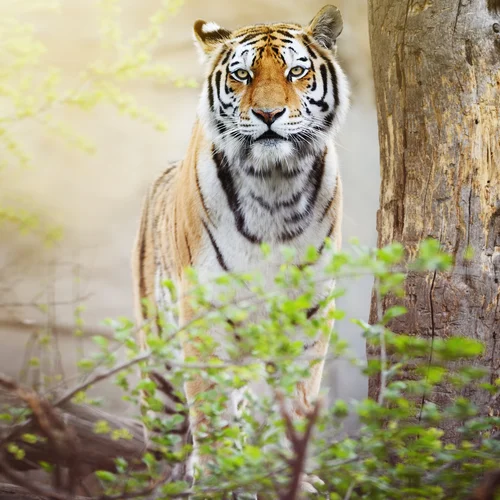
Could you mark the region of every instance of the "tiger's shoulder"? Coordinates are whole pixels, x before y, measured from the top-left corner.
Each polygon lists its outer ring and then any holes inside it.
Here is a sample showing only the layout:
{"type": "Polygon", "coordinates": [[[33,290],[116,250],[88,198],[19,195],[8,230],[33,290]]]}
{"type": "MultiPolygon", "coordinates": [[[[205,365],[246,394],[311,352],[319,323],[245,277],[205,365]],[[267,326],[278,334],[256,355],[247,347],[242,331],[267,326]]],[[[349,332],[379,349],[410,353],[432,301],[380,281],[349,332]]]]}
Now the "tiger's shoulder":
{"type": "Polygon", "coordinates": [[[195,168],[190,168],[195,156],[191,154],[191,144],[185,159],[171,163],[151,185],[144,199],[141,219],[132,258],[133,274],[137,299],[146,298],[155,303],[155,288],[158,284],[158,279],[172,279],[177,282],[181,277],[184,269],[192,266],[200,250],[202,229],[202,222],[199,214],[201,202],[198,193],[198,180],[195,168]],[[158,270],[162,271],[162,277],[158,277],[158,270]]]}
{"type": "Polygon", "coordinates": [[[169,239],[162,238],[161,229],[166,222],[170,228],[171,222],[171,204],[173,200],[172,195],[180,169],[181,161],[170,162],[167,167],[150,186],[143,200],[141,215],[132,255],[132,276],[134,284],[134,293],[135,309],[138,317],[141,321],[148,316],[143,301],[145,300],[151,304],[156,304],[157,270],[159,259],[162,259],[162,252],[160,246],[168,251],[169,239]]]}

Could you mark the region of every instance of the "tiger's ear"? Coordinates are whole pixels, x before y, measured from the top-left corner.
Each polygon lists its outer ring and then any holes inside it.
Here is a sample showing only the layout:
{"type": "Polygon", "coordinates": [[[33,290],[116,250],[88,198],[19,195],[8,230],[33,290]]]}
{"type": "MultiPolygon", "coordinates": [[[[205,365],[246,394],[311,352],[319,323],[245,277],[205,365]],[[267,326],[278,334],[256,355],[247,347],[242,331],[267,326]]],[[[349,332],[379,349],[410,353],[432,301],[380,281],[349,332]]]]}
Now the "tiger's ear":
{"type": "Polygon", "coordinates": [[[193,31],[196,44],[200,50],[201,53],[205,55],[210,55],[217,47],[231,36],[231,32],[223,28],[212,22],[206,22],[202,20],[197,20],[194,25],[193,31]]]}
{"type": "Polygon", "coordinates": [[[327,49],[334,49],[338,37],[341,33],[343,29],[343,21],[342,16],[338,8],[332,5],[327,5],[321,9],[308,26],[308,30],[316,41],[323,47],[327,49]]]}

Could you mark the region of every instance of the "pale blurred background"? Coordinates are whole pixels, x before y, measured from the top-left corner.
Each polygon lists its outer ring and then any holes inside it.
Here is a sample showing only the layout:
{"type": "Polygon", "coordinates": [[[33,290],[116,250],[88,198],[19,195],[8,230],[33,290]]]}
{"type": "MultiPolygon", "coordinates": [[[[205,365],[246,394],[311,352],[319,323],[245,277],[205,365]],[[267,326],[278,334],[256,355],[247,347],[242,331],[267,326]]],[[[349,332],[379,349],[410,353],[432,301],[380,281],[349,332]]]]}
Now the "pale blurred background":
{"type": "MultiPolygon", "coordinates": [[[[0,225],[0,371],[19,377],[26,360],[37,355],[35,339],[49,329],[56,334],[60,355],[54,350],[52,359],[63,365],[67,377],[71,376],[78,357],[91,351],[91,335],[110,333],[103,323],[104,318],[132,317],[130,255],[143,197],[149,184],[171,160],[181,158],[185,152],[196,112],[199,88],[178,88],[171,84],[141,82],[127,86],[138,100],[166,118],[168,130],[162,134],[150,126],[122,116],[108,105],[103,105],[88,113],[62,108],[53,112],[70,123],[97,145],[95,154],[87,155],[40,131],[35,119],[16,123],[16,134],[34,159],[33,169],[7,168],[0,172],[0,206],[14,204],[41,214],[44,219],[64,228],[61,243],[47,249],[34,234],[22,235],[8,224],[0,225]],[[75,339],[75,307],[82,303],[86,309],[81,313],[85,340],[75,339]],[[49,304],[41,308],[35,304],[49,304]]],[[[352,89],[352,107],[338,142],[345,193],[344,242],[355,236],[363,244],[376,245],[375,216],[378,205],[379,177],[376,120],[368,40],[366,0],[338,0],[337,5],[343,13],[345,25],[339,44],[339,57],[348,75],[352,89]]],[[[154,52],[155,59],[170,65],[178,75],[201,82],[203,72],[192,42],[191,28],[196,19],[201,18],[231,28],[259,22],[292,21],[306,24],[324,4],[325,0],[249,0],[234,2],[219,0],[186,0],[178,13],[167,20],[165,37],[154,52]]],[[[40,12],[27,15],[37,35],[47,48],[47,61],[64,69],[67,76],[77,79],[82,68],[99,57],[100,48],[97,0],[66,0],[58,12],[40,12]]],[[[360,398],[366,396],[366,383],[358,369],[343,361],[330,362],[324,386],[329,389],[329,397],[360,398]]],[[[161,0],[123,0],[121,18],[124,34],[134,34],[146,25],[161,0]]],[[[368,318],[371,279],[350,284],[348,295],[338,303],[350,317],[368,318]]],[[[364,343],[358,330],[346,320],[337,324],[341,337],[349,340],[352,350],[360,359],[364,359],[364,343]]],[[[108,407],[118,412],[126,409],[117,391],[109,384],[98,388],[108,407]]]]}

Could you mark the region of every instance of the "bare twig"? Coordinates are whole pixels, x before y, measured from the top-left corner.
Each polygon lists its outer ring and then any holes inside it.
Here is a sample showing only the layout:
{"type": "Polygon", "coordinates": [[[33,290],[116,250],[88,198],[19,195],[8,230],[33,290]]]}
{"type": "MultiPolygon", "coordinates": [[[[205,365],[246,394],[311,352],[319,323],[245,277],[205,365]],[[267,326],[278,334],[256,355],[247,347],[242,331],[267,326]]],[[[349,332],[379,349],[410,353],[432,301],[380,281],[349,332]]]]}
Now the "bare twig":
{"type": "Polygon", "coordinates": [[[3,456],[0,456],[0,473],[13,483],[29,491],[46,499],[55,500],[75,500],[73,495],[69,496],[63,493],[57,492],[51,488],[43,486],[40,484],[36,484],[26,478],[26,474],[15,471],[8,465],[3,456]]]}
{"type": "Polygon", "coordinates": [[[354,492],[355,484],[356,484],[354,480],[350,485],[348,489],[344,498],[344,500],[350,500],[351,497],[353,492],[354,492]]]}
{"type": "Polygon", "coordinates": [[[77,300],[75,299],[64,301],[55,301],[45,302],[41,301],[39,302],[34,301],[28,302],[0,302],[0,308],[34,308],[39,309],[44,307],[48,305],[52,306],[56,306],[75,305],[87,300],[93,296],[89,293],[81,297],[77,300]]]}
{"type": "MultiPolygon", "coordinates": [[[[381,324],[380,341],[380,360],[381,364],[380,373],[380,391],[378,397],[378,402],[380,405],[384,402],[385,391],[387,380],[387,356],[385,340],[385,328],[381,324]]],[[[376,297],[377,319],[379,323],[381,322],[383,317],[382,302],[380,291],[380,282],[377,278],[374,286],[376,297]]]]}
{"type": "Polygon", "coordinates": [[[306,413],[306,428],[302,436],[298,435],[293,424],[292,418],[286,408],[284,398],[282,394],[278,392],[276,395],[279,404],[282,417],[284,420],[288,437],[292,445],[294,456],[287,460],[290,468],[290,481],[288,486],[284,493],[280,494],[280,500],[296,500],[300,492],[300,485],[305,468],[305,464],[307,456],[307,449],[311,436],[313,427],[318,417],[321,405],[320,399],[316,401],[312,409],[306,413]]]}
{"type": "Polygon", "coordinates": [[[69,391],[53,403],[53,407],[59,407],[72,399],[79,393],[86,390],[92,386],[117,374],[150,358],[151,354],[150,352],[146,352],[109,370],[96,375],[79,385],[69,391]]]}

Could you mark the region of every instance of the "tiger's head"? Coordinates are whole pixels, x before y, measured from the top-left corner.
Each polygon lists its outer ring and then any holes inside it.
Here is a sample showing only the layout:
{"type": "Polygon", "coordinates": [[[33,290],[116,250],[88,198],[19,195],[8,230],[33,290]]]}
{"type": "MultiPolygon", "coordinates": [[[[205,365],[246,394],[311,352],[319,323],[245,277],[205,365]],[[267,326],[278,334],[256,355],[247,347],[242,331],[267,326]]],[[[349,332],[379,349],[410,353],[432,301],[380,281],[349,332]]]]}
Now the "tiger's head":
{"type": "Polygon", "coordinates": [[[258,168],[267,168],[275,162],[293,163],[295,159],[323,151],[345,114],[348,106],[348,89],[345,76],[335,58],[337,38],[343,29],[342,16],[336,7],[330,5],[323,8],[306,27],[294,24],[255,25],[233,31],[226,30],[215,24],[199,20],[194,25],[195,39],[208,65],[208,74],[201,97],[199,114],[214,145],[229,157],[248,159],[258,168]]]}

